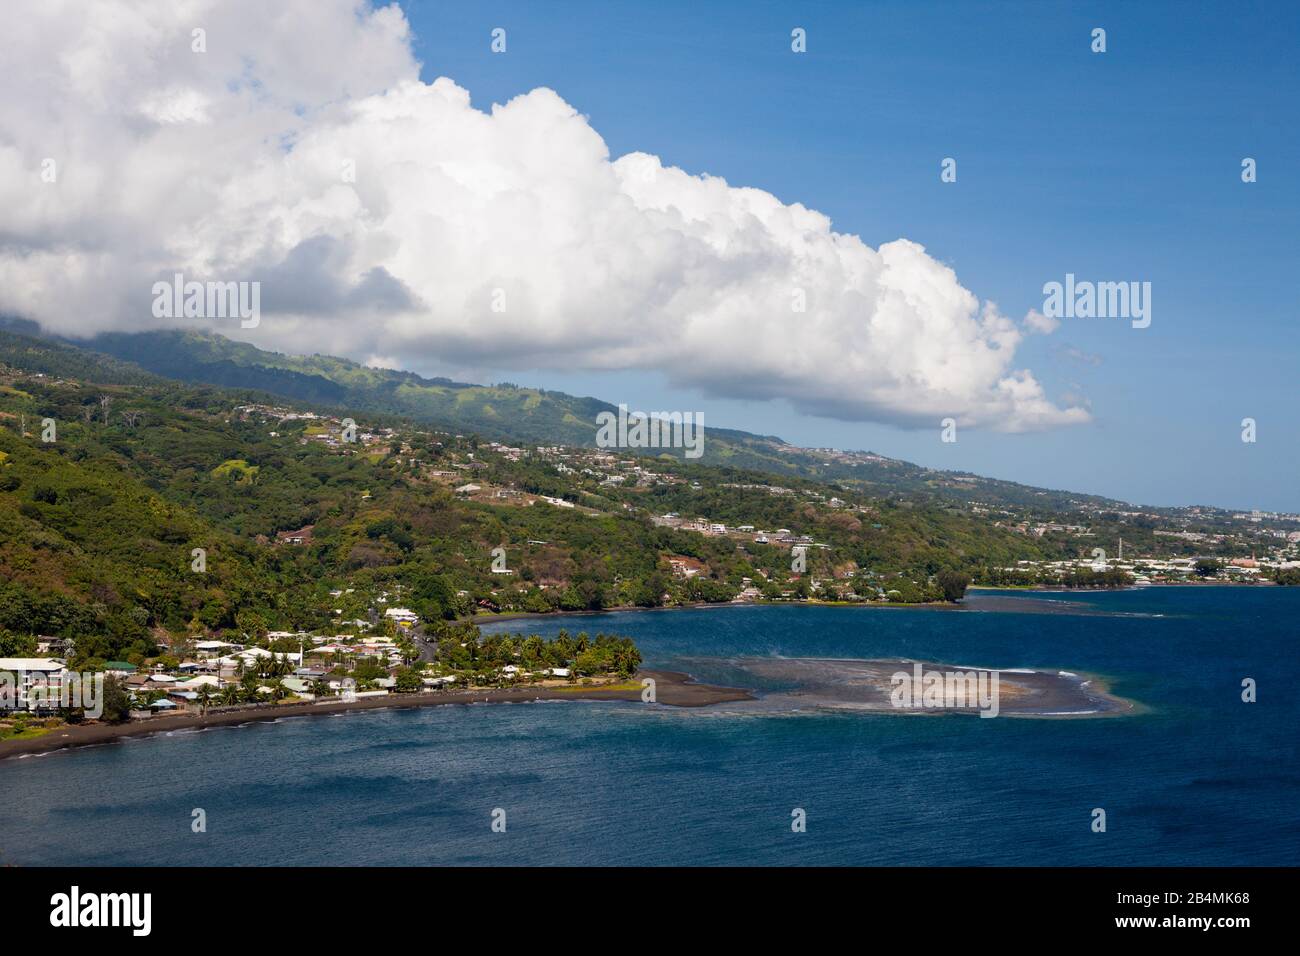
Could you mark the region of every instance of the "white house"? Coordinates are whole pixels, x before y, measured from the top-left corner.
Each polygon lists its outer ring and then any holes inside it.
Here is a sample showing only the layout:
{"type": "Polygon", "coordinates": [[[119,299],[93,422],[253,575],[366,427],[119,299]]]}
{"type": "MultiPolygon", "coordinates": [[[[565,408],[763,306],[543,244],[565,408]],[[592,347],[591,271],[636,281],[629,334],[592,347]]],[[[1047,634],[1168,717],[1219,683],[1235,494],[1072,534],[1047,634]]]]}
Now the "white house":
{"type": "Polygon", "coordinates": [[[243,645],[238,645],[228,642],[213,640],[197,641],[194,646],[196,655],[199,659],[222,655],[229,649],[241,649],[243,645]]]}
{"type": "Polygon", "coordinates": [[[385,610],[385,616],[393,620],[398,624],[413,625],[419,622],[419,617],[411,609],[396,607],[390,607],[385,610]]]}
{"type": "Polygon", "coordinates": [[[206,686],[211,689],[218,689],[221,685],[219,678],[209,675],[201,675],[184,681],[180,681],[175,684],[175,689],[183,691],[196,691],[201,687],[206,686]]]}
{"type": "Polygon", "coordinates": [[[12,709],[25,710],[57,709],[67,669],[64,661],[53,658],[0,658],[0,711],[12,709]]]}

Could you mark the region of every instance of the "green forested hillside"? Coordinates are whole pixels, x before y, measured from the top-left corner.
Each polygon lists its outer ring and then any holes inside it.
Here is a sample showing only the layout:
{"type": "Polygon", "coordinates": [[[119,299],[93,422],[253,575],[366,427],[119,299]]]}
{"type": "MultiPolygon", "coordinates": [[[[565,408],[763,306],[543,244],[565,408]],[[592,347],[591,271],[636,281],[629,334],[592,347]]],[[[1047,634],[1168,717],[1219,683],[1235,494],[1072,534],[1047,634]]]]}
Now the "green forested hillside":
{"type": "MultiPolygon", "coordinates": [[[[615,410],[615,405],[593,398],[581,398],[558,392],[507,386],[472,385],[440,378],[428,379],[408,372],[374,369],[331,356],[286,356],[205,332],[161,332],[100,335],[91,347],[177,380],[263,390],[285,397],[399,416],[515,443],[594,446],[599,412],[615,410]]],[[[703,463],[827,481],[843,481],[863,491],[930,495],[941,498],[1063,510],[1083,504],[1119,505],[1099,496],[1047,490],[967,474],[936,471],[874,454],[838,455],[790,446],[776,437],[708,426],[703,463]]]]}
{"type": "MultiPolygon", "coordinates": [[[[793,478],[788,494],[725,486],[769,481],[762,473],[662,460],[650,487],[621,487],[533,455],[522,455],[392,417],[356,415],[366,439],[353,447],[332,441],[338,422],[299,402],[269,410],[265,394],[171,382],[66,346],[5,337],[0,346],[0,626],[11,633],[77,636],[79,651],[103,658],[148,653],[152,640],[169,635],[326,627],[370,613],[384,593],[432,618],[466,614],[476,607],[540,611],[701,600],[730,600],[748,579],[777,596],[811,577],[846,579],[857,570],[919,586],[943,568],[975,570],[982,562],[1037,552],[1022,539],[963,514],[896,501],[857,504],[854,512],[826,506],[826,487],[793,478]],[[790,545],[766,545],[657,526],[650,519],[666,511],[709,514],[714,520],[779,527],[824,545],[808,555],[808,575],[791,574],[790,545]],[[508,489],[500,499],[454,493],[452,487],[471,478],[485,488],[508,489]],[[673,574],[668,557],[698,560],[702,572],[688,579],[673,574]],[[310,526],[310,540],[302,545],[277,543],[276,534],[310,526]],[[491,572],[495,548],[503,548],[511,575],[491,572]],[[194,549],[203,549],[205,566],[195,571],[194,549]]],[[[610,468],[633,468],[636,460],[628,455],[610,468]]]]}
{"type": "MultiPolygon", "coordinates": [[[[921,601],[940,599],[963,575],[993,584],[1042,580],[1015,562],[1085,558],[1118,536],[1147,553],[1249,555],[1257,540],[1241,534],[1217,535],[1212,519],[1197,513],[1162,527],[1159,516],[1098,510],[1085,517],[1054,515],[1044,506],[997,510],[937,494],[925,483],[826,482],[798,474],[659,458],[578,447],[527,449],[496,444],[458,425],[434,428],[421,416],[368,411],[362,406],[287,400],[252,389],[183,384],[74,346],[0,332],[0,639],[39,634],[77,637],[78,653],[100,659],[141,657],[170,636],[309,629],[332,632],[400,603],[433,620],[486,611],[546,611],[729,600],[736,598],[921,601]],[[344,415],[356,420],[355,443],[344,438],[344,415]]],[[[347,397],[384,391],[396,378],[343,364],[329,374],[352,381],[347,397]]],[[[412,386],[423,394],[479,394],[478,387],[419,382],[412,386]]],[[[337,359],[315,359],[316,371],[330,370],[337,359]]],[[[285,374],[307,375],[295,359],[285,374]]]]}
{"type": "Polygon", "coordinates": [[[150,627],[159,626],[183,630],[191,620],[234,624],[234,611],[254,601],[259,581],[266,580],[265,556],[248,542],[226,532],[125,474],[110,450],[79,446],[78,426],[68,423],[59,441],[47,447],[0,428],[0,627],[18,633],[77,636],[88,653],[118,654],[144,650],[151,645],[150,627]],[[206,548],[210,570],[204,575],[189,573],[192,547],[206,548]]]}

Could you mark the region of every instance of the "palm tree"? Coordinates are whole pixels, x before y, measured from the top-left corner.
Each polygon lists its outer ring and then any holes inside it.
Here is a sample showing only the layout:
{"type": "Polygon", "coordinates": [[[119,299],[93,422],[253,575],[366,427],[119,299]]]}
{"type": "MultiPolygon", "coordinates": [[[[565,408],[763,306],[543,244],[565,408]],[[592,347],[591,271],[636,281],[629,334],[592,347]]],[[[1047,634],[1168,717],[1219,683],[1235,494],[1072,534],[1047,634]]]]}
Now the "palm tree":
{"type": "Polygon", "coordinates": [[[201,717],[205,719],[211,694],[208,684],[204,683],[198,688],[198,700],[200,707],[201,717]]]}

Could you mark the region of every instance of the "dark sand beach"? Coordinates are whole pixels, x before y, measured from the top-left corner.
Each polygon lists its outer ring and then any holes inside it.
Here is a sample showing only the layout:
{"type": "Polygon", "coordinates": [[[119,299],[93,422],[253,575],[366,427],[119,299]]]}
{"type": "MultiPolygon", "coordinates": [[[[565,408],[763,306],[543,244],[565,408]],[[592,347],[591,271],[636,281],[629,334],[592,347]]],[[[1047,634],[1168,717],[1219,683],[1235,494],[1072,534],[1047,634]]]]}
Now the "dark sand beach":
{"type": "MultiPolygon", "coordinates": [[[[353,711],[484,703],[521,703],[558,700],[641,701],[642,677],[655,680],[655,704],[689,708],[757,700],[757,694],[742,688],[698,683],[682,672],[644,670],[630,681],[607,686],[539,686],[389,695],[350,701],[299,702],[211,711],[204,717],[191,713],[148,718],[120,724],[93,722],[60,727],[38,737],[0,741],[0,759],[110,743],[123,738],[353,711]]],[[[803,709],[808,707],[902,715],[911,714],[975,713],[975,707],[899,708],[891,701],[892,675],[913,668],[911,660],[848,660],[801,658],[738,658],[729,663],[771,688],[762,695],[766,709],[803,709]]],[[[1136,713],[1141,705],[1111,694],[1099,678],[1062,671],[1017,669],[999,671],[998,711],[1005,716],[1036,717],[1102,717],[1136,713]]],[[[944,673],[974,670],[958,666],[926,663],[923,668],[944,673]]]]}
{"type": "Polygon", "coordinates": [[[743,689],[696,683],[686,674],[678,672],[642,670],[630,681],[610,687],[580,685],[441,691],[427,693],[399,694],[349,701],[304,702],[216,711],[210,710],[205,718],[195,714],[170,715],[115,724],[92,722],[61,727],[37,737],[0,741],[0,760],[26,754],[41,754],[74,747],[106,744],[122,738],[144,736],[181,730],[228,726],[293,717],[322,715],[361,710],[419,707],[456,704],[527,702],[549,700],[596,700],[641,701],[641,678],[654,679],[656,704],[680,707],[695,707],[753,699],[754,695],[743,689]]]}

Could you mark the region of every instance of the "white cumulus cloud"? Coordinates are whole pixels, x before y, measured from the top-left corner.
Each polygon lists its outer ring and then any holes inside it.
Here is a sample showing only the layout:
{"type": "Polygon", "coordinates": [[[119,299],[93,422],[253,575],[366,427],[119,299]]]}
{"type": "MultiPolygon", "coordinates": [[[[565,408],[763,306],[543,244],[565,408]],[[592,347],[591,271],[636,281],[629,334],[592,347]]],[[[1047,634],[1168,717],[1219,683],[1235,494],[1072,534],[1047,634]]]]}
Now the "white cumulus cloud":
{"type": "Polygon", "coordinates": [[[187,279],[261,282],[262,319],[257,329],[214,328],[274,349],[339,353],[386,366],[660,370],[680,386],[724,397],[785,400],[809,414],[929,426],[950,415],[964,425],[1023,431],[1089,420],[1082,403],[1059,405],[1014,357],[1024,331],[961,284],[954,272],[905,238],[875,248],[836,230],[824,214],[712,176],[691,174],[641,152],[612,159],[599,133],[556,92],[541,88],[481,111],[451,78],[422,82],[407,23],[398,6],[375,8],[366,0],[124,0],[23,2],[0,41],[7,88],[0,114],[0,308],[71,336],[204,322],[153,318],[152,283],[181,272],[187,279]],[[193,30],[204,30],[206,53],[192,51],[193,30]],[[47,158],[55,163],[55,182],[40,177],[47,158]]]}
{"type": "Polygon", "coordinates": [[[1060,327],[1060,322],[1057,318],[1045,315],[1036,309],[1032,309],[1025,315],[1024,324],[1028,331],[1039,334],[1050,335],[1060,327]]]}

